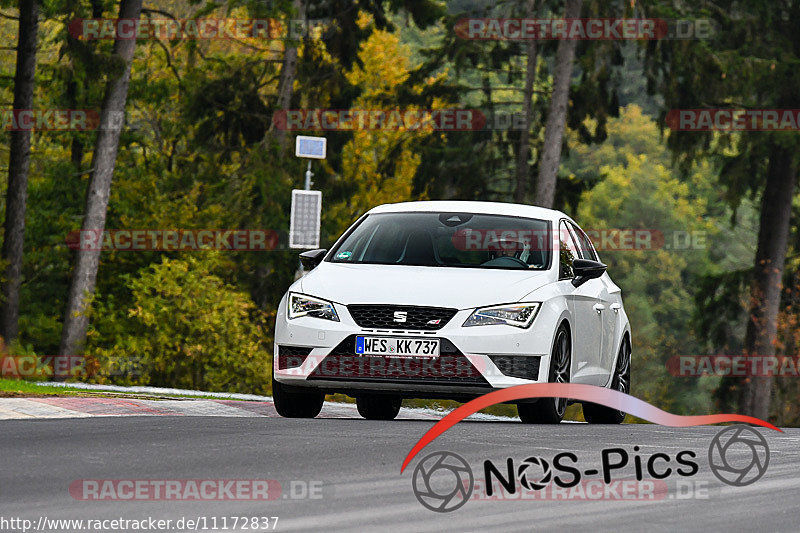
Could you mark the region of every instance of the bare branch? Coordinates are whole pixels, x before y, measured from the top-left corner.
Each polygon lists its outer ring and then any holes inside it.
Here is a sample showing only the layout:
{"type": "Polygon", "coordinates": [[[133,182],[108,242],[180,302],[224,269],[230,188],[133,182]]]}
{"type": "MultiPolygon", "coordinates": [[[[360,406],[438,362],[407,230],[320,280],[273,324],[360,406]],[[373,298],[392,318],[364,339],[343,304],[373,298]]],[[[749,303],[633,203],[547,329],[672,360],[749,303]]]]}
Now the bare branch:
{"type": "Polygon", "coordinates": [[[177,20],[177,18],[169,12],[158,9],[146,8],[143,7],[142,10],[143,13],[152,14],[156,14],[165,16],[173,20],[177,20]]]}

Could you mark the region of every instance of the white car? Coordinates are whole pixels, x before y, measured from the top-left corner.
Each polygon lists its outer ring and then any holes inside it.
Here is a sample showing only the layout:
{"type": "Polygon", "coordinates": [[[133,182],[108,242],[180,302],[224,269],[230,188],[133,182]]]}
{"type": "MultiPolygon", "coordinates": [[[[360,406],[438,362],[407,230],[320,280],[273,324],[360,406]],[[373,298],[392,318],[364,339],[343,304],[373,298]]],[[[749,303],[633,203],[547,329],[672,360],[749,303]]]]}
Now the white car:
{"type": "MultiPolygon", "coordinates": [[[[311,250],[299,255],[308,273],[292,284],[279,305],[276,319],[272,394],[279,415],[308,419],[320,413],[325,394],[342,393],[355,397],[359,413],[367,419],[394,419],[404,398],[443,398],[465,401],[494,390],[529,383],[574,382],[630,391],[631,337],[619,287],[611,280],[588,237],[571,218],[558,211],[525,205],[486,202],[428,201],[380,205],[359,218],[329,250],[311,250]]],[[[517,403],[520,419],[527,423],[559,423],[563,418],[568,399],[548,398],[517,403]]],[[[583,404],[584,418],[593,423],[621,423],[625,413],[595,404],[583,404]]]]}

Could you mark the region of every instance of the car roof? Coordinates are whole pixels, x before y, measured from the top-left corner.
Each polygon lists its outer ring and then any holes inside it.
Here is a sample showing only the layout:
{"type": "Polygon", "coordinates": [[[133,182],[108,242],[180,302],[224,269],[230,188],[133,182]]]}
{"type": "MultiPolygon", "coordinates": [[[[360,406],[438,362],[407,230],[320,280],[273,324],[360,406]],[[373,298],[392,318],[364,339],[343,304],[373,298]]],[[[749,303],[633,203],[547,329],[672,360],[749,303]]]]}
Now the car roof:
{"type": "Polygon", "coordinates": [[[414,201],[389,204],[385,204],[375,207],[368,212],[372,214],[383,213],[416,212],[462,212],[478,214],[491,214],[550,220],[557,220],[563,218],[572,219],[560,211],[530,205],[496,202],[470,201],[414,201]]]}

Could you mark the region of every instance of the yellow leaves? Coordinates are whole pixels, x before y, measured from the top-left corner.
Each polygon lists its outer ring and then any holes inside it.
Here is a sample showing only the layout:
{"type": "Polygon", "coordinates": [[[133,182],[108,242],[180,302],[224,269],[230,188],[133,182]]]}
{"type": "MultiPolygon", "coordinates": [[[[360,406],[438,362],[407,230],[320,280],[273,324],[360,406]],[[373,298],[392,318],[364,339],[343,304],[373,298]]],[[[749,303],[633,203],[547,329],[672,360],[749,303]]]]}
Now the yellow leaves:
{"type": "Polygon", "coordinates": [[[399,36],[380,30],[375,30],[369,39],[362,44],[359,56],[363,63],[363,67],[355,66],[353,70],[345,76],[351,84],[363,86],[364,90],[362,98],[367,100],[376,96],[381,93],[389,91],[407,79],[408,75],[410,50],[408,46],[400,45],[399,36]]]}
{"type": "Polygon", "coordinates": [[[361,11],[358,17],[357,23],[360,29],[366,29],[373,21],[372,16],[365,12],[361,11]]]}

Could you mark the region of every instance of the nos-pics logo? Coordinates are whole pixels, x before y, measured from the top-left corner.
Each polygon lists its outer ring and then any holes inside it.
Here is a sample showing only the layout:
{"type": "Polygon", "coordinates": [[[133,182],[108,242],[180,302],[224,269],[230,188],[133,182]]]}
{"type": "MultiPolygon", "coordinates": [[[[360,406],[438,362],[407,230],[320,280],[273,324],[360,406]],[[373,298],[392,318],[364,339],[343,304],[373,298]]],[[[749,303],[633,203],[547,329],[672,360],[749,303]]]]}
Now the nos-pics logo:
{"type": "MultiPolygon", "coordinates": [[[[418,463],[412,476],[412,486],[415,496],[422,505],[435,512],[451,512],[461,507],[471,498],[475,485],[475,478],[471,468],[464,458],[448,450],[430,453],[418,463]]],[[[739,487],[752,484],[764,475],[769,463],[770,452],[766,439],[756,430],[748,426],[738,425],[725,428],[714,436],[708,450],[709,466],[714,475],[725,484],[739,487]]],[[[519,486],[529,491],[539,491],[549,486],[558,471],[558,461],[553,462],[540,457],[530,456],[520,462],[517,467],[509,470],[515,473],[519,486]]],[[[682,477],[697,474],[698,465],[690,459],[696,456],[694,452],[686,451],[683,459],[678,458],[678,464],[692,468],[675,469],[682,477]]],[[[627,462],[627,454],[623,451],[625,459],[612,464],[608,459],[609,454],[604,454],[602,474],[607,484],[610,480],[611,471],[624,467],[627,462]]],[[[655,478],[663,478],[672,473],[672,469],[656,472],[652,458],[665,455],[657,453],[647,462],[647,472],[655,478]]],[[[571,475],[579,474],[571,481],[577,483],[580,478],[580,471],[572,467],[561,467],[571,475]]],[[[497,472],[496,468],[487,461],[492,466],[484,470],[497,472]]],[[[491,479],[486,479],[485,486],[491,486],[491,479]]],[[[636,461],[638,472],[641,468],[638,457],[636,461]]],[[[602,473],[595,469],[584,473],[602,473]]],[[[615,449],[613,453],[619,454],[621,449],[615,449]]]]}

